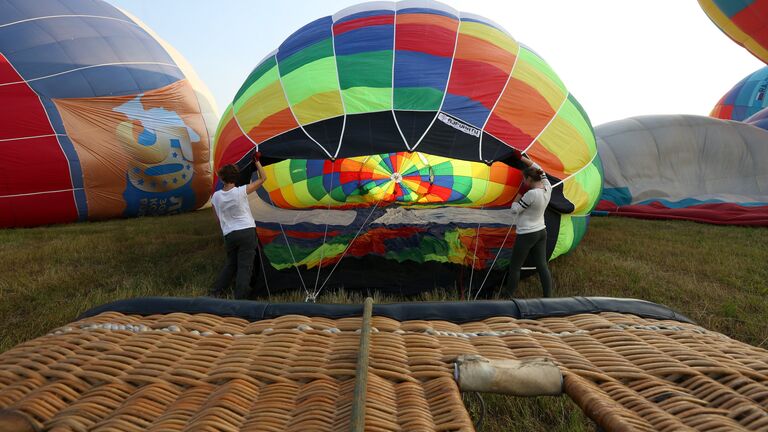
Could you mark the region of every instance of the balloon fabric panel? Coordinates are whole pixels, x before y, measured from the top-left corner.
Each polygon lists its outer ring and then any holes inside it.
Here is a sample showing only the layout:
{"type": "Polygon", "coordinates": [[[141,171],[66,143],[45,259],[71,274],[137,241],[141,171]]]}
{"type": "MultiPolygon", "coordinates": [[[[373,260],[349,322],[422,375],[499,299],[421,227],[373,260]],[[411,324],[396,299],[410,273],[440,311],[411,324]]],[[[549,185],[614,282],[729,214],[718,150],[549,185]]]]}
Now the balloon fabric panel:
{"type": "Polygon", "coordinates": [[[768,63],[768,0],[699,0],[700,5],[712,21],[716,25],[735,42],[744,47],[763,62],[768,63]]]}
{"type": "Polygon", "coordinates": [[[84,187],[89,205],[89,214],[92,219],[103,219],[116,217],[173,214],[198,208],[208,200],[210,182],[208,139],[191,85],[184,80],[164,88],[146,92],[139,96],[127,96],[55,100],[68,134],[78,153],[84,176],[84,187]]]}
{"type": "Polygon", "coordinates": [[[330,205],[334,208],[346,208],[367,207],[375,205],[383,207],[392,203],[425,206],[434,204],[476,207],[484,206],[489,207],[508,206],[513,198],[522,179],[519,172],[502,163],[487,165],[417,153],[393,153],[381,155],[342,159],[334,161],[293,159],[266,166],[268,180],[264,185],[273,205],[284,208],[323,208],[330,205]]]}

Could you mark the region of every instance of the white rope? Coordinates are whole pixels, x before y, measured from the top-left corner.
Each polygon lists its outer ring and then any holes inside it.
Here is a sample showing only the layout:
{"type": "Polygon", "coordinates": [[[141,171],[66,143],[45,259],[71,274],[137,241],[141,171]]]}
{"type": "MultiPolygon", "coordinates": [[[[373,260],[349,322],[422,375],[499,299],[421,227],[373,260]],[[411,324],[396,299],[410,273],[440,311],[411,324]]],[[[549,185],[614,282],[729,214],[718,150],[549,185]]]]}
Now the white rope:
{"type": "Polygon", "coordinates": [[[509,228],[507,232],[491,265],[488,269],[488,271],[479,288],[474,298],[476,301],[485,284],[499,256],[514,225],[515,224],[510,224],[509,228]]]}
{"type": "MultiPolygon", "coordinates": [[[[299,267],[291,248],[286,234],[282,223],[279,223],[280,229],[284,238],[290,255],[292,260],[293,265],[296,270],[300,280],[302,287],[307,295],[309,297],[310,293],[301,274],[299,267]]],[[[274,202],[273,204],[270,196],[270,202],[274,207],[274,202]]]]}
{"type": "Polygon", "coordinates": [[[339,259],[334,266],[329,274],[324,281],[320,288],[317,292],[318,296],[322,290],[348,251],[363,229],[366,225],[368,221],[373,214],[383,198],[383,196],[375,205],[360,227],[350,243],[347,246],[339,259]]]}
{"type": "Polygon", "coordinates": [[[72,188],[70,189],[66,189],[47,191],[35,192],[19,194],[7,195],[0,195],[0,199],[3,198],[9,198],[29,196],[49,194],[55,193],[75,191],[78,190],[83,190],[83,188],[72,188]]]}
{"type": "Polygon", "coordinates": [[[260,242],[259,243],[258,236],[257,237],[257,251],[259,258],[261,269],[265,284],[265,287],[267,291],[268,296],[268,300],[271,301],[271,293],[268,284],[268,279],[266,275],[266,268],[263,261],[262,257],[262,253],[263,249],[260,242]]]}
{"type": "Polygon", "coordinates": [[[46,19],[61,18],[91,18],[111,20],[118,21],[135,26],[141,28],[140,26],[133,22],[118,18],[114,17],[101,16],[95,15],[81,15],[83,14],[76,15],[60,15],[44,16],[25,19],[4,24],[0,25],[0,28],[2,28],[18,24],[46,19]]]}
{"type": "Polygon", "coordinates": [[[471,273],[469,283],[469,287],[467,297],[469,300],[471,297],[472,289],[475,266],[477,255],[477,250],[479,243],[479,239],[481,223],[478,223],[477,228],[475,239],[475,244],[471,269],[471,273]]]}
{"type": "Polygon", "coordinates": [[[74,72],[96,68],[110,66],[133,65],[159,65],[171,67],[177,69],[179,69],[178,65],[160,62],[115,62],[111,63],[106,63],[81,67],[67,70],[53,74],[20,81],[10,82],[0,84],[0,87],[24,83],[28,83],[51,78],[74,72]]]}
{"type": "MultiPolygon", "coordinates": [[[[322,264],[324,257],[324,248],[326,243],[327,235],[329,224],[328,220],[326,221],[322,244],[320,249],[321,251],[321,255],[318,267],[315,284],[313,288],[312,295],[310,300],[314,303],[318,294],[319,294],[318,287],[321,272],[322,268],[322,264]]],[[[331,180],[328,197],[329,201],[327,210],[330,212],[331,207],[333,200],[332,194],[333,188],[333,175],[335,171],[334,161],[331,161],[332,168],[331,173],[331,180]]]]}
{"type": "Polygon", "coordinates": [[[17,141],[31,139],[50,137],[65,136],[67,136],[65,134],[51,133],[53,134],[48,134],[32,136],[27,136],[14,138],[10,138],[0,139],[0,142],[4,142],[17,141]]]}

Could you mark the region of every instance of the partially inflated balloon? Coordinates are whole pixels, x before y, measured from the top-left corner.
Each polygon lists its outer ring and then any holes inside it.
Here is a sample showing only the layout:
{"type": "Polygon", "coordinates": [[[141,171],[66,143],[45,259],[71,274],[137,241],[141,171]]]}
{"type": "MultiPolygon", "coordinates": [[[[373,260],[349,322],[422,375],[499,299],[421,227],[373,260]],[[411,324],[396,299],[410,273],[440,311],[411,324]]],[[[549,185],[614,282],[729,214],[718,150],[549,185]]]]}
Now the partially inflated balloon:
{"type": "Polygon", "coordinates": [[[699,3],[712,21],[726,34],[737,43],[748,50],[763,62],[768,63],[768,0],[699,0],[699,3]]]}
{"type": "Polygon", "coordinates": [[[768,167],[764,163],[768,158],[768,131],[739,122],[687,115],[658,115],[637,117],[607,123],[596,128],[601,158],[605,167],[605,188],[597,210],[615,215],[657,219],[679,219],[718,224],[753,225],[768,226],[768,167]]]}
{"type": "Polygon", "coordinates": [[[32,225],[157,214],[171,214],[198,208],[207,202],[210,191],[209,129],[216,117],[213,99],[183,58],[139,21],[101,0],[6,0],[0,3],[0,177],[0,227],[32,225]]]}
{"type": "Polygon", "coordinates": [[[507,208],[519,189],[521,164],[498,163],[523,151],[544,168],[557,186],[549,222],[548,254],[553,258],[574,248],[585,231],[587,217],[601,189],[601,172],[591,125],[583,109],[541,57],[491,21],[432,1],[368,2],[309,23],[290,36],[252,71],[223,116],[216,136],[215,167],[233,163],[245,168],[255,147],[270,161],[281,161],[269,167],[264,202],[284,212],[257,205],[256,216],[268,261],[276,268],[288,268],[294,263],[308,268],[335,264],[344,256],[362,257],[372,255],[395,261],[438,262],[485,268],[506,262],[515,235],[504,236],[511,222],[507,208]],[[340,212],[327,219],[323,210],[340,212]]]}
{"type": "Polygon", "coordinates": [[[768,106],[768,99],[765,94],[768,93],[768,67],[764,67],[749,75],[737,84],[722,97],[710,114],[712,117],[729,120],[743,121],[768,106]]]}

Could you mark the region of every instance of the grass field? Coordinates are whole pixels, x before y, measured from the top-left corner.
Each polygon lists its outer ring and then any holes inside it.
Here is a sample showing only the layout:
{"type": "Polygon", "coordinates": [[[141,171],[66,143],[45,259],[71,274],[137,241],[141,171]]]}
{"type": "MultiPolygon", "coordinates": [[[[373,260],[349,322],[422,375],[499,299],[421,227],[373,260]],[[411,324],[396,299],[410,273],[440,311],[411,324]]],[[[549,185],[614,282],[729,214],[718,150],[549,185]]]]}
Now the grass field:
{"type": "MultiPolygon", "coordinates": [[[[207,292],[223,260],[223,249],[218,227],[209,209],[186,215],[0,231],[0,352],[70,321],[86,309],[112,300],[149,295],[195,296],[207,292]]],[[[768,347],[768,229],[715,226],[684,222],[667,222],[612,218],[594,218],[585,239],[576,251],[551,263],[556,296],[580,295],[640,298],[664,304],[690,317],[705,327],[757,346],[768,347]]],[[[486,397],[487,409],[485,430],[568,431],[590,430],[592,426],[567,398],[542,398],[526,400],[502,397],[486,397]]],[[[324,293],[319,302],[361,302],[360,296],[341,293],[324,293]]],[[[540,291],[537,279],[531,278],[523,282],[519,294],[523,297],[536,297],[540,291]]],[[[457,299],[452,291],[424,293],[424,299],[457,299]]],[[[303,300],[301,293],[288,293],[272,301],[303,300]]],[[[392,297],[376,296],[378,302],[397,301],[392,297]]],[[[478,404],[470,401],[470,410],[478,416],[478,404]]]]}

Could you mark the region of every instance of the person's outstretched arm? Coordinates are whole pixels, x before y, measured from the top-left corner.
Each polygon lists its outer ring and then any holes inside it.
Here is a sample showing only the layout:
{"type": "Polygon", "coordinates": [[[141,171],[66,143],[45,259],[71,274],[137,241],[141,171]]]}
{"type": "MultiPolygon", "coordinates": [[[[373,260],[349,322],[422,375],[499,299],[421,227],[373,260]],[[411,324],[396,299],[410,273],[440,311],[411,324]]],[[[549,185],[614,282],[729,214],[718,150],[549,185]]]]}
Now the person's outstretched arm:
{"type": "Polygon", "coordinates": [[[551,183],[549,181],[545,171],[541,167],[540,165],[532,161],[526,154],[522,154],[520,160],[528,167],[532,167],[536,169],[541,170],[542,174],[541,180],[543,184],[547,187],[551,187],[551,183]]]}
{"type": "Polygon", "coordinates": [[[257,190],[266,181],[267,177],[263,167],[258,159],[258,156],[255,156],[254,159],[256,170],[257,168],[258,178],[247,185],[246,189],[246,193],[249,194],[257,190]]]}
{"type": "Polygon", "coordinates": [[[540,169],[540,166],[531,160],[527,154],[521,152],[520,157],[520,161],[527,167],[532,167],[534,166],[540,169]]]}

